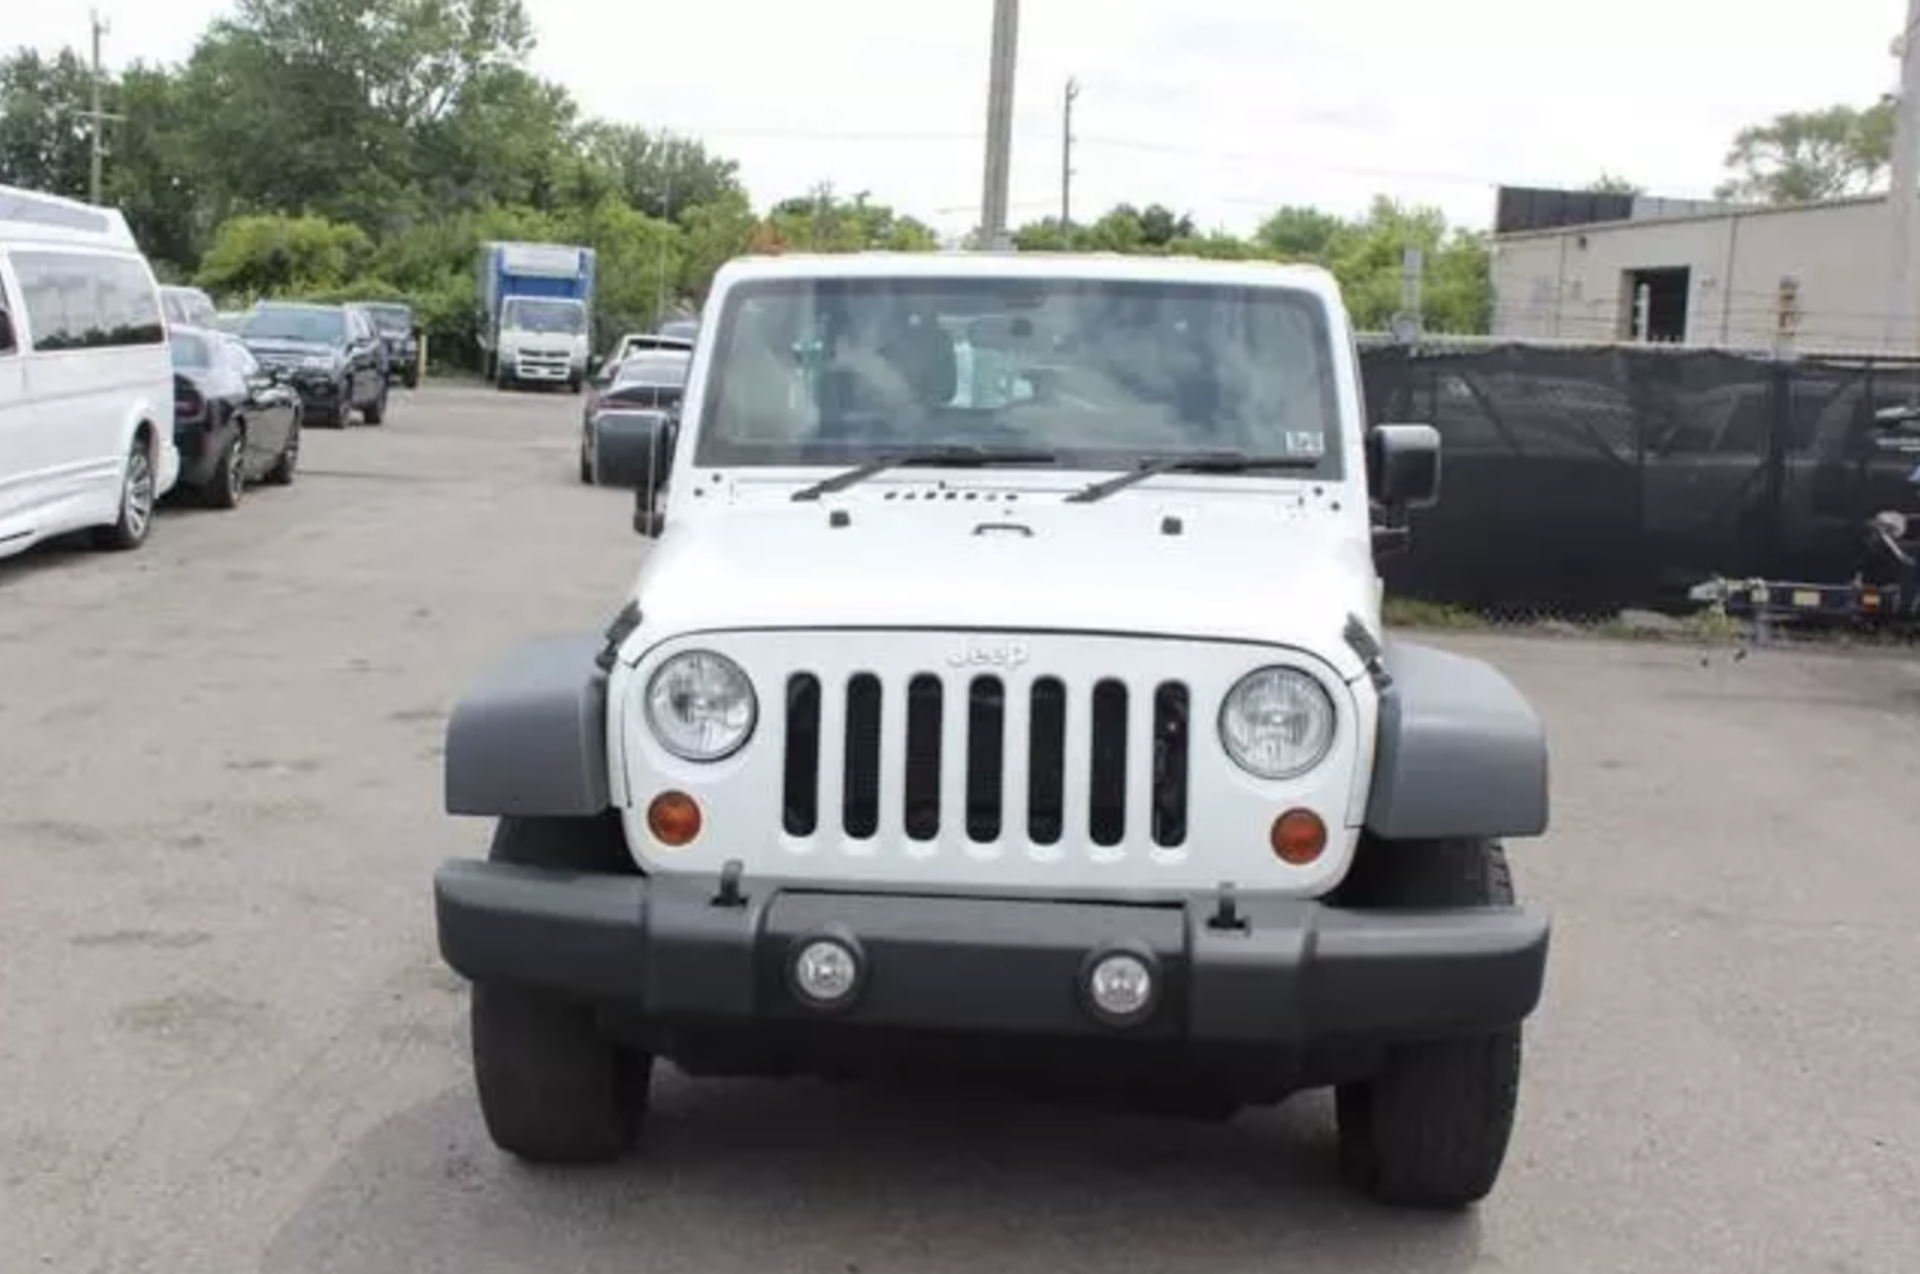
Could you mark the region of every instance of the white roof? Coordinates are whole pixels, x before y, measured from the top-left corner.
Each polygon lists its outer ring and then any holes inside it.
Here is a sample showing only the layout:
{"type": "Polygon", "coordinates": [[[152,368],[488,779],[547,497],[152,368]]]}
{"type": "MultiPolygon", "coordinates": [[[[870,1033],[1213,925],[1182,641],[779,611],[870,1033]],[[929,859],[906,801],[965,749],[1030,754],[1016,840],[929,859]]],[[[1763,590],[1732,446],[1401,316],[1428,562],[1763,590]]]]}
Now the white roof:
{"type": "Polygon", "coordinates": [[[1320,266],[1259,261],[1231,261],[1195,257],[1134,255],[1111,253],[1022,252],[865,252],[846,254],[789,254],[740,257],[723,266],[720,275],[728,282],[791,278],[961,277],[966,278],[1059,278],[1278,287],[1298,289],[1330,297],[1337,296],[1337,287],[1330,273],[1320,266]]]}
{"type": "Polygon", "coordinates": [[[124,216],[118,209],[89,204],[81,201],[0,184],[0,237],[10,242],[64,243],[138,251],[138,245],[124,216]]]}

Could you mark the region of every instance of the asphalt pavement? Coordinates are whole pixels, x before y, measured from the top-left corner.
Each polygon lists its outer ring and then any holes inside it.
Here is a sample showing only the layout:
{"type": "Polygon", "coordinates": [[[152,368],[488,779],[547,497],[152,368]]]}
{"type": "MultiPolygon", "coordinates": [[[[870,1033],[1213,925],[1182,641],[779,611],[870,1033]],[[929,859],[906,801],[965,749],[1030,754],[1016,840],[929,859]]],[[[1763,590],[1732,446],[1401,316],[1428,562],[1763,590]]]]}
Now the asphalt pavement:
{"type": "Polygon", "coordinates": [[[1518,885],[1558,917],[1547,999],[1531,1031],[1517,1138],[1497,1193],[1461,1217],[1392,1213],[1352,1198],[1336,1183],[1329,1103],[1317,1095],[1220,1125],[1069,1111],[998,1098],[661,1076],[645,1150],[613,1169],[531,1170],[503,1158],[483,1134],[465,1050],[465,988],[436,958],[428,880],[443,857],[481,852],[487,828],[440,812],[439,766],[446,711],[488,661],[522,639],[603,626],[641,554],[623,495],[576,484],[572,396],[436,387],[397,398],[385,427],[308,432],[297,485],[253,490],[237,512],[169,511],[142,552],[110,556],[58,545],[0,564],[0,1271],[312,1274],[698,1271],[702,1274],[1215,1271],[1831,1272],[1910,1274],[1920,1243],[1920,671],[1902,659],[1763,651],[1743,660],[1665,646],[1471,635],[1444,640],[1494,660],[1535,697],[1553,732],[1556,825],[1550,837],[1511,848],[1518,885]]]}

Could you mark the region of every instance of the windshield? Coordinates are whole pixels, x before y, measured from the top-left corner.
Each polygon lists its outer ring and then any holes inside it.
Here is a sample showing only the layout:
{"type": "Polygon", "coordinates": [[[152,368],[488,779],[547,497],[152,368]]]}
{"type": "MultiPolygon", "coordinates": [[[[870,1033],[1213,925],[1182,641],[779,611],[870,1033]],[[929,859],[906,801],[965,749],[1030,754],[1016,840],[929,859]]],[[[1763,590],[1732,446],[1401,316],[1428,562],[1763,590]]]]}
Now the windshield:
{"type": "Polygon", "coordinates": [[[725,372],[709,378],[695,462],[710,465],[836,464],[915,447],[1028,448],[1055,453],[1064,467],[1106,468],[1189,451],[1300,459],[1319,477],[1337,477],[1338,403],[1326,314],[1316,296],[1288,288],[1181,282],[957,277],[782,280],[740,285],[721,317],[715,356],[725,372]]]}
{"type": "Polygon", "coordinates": [[[544,333],[575,335],[586,332],[586,311],[577,302],[521,297],[508,299],[504,308],[501,325],[509,328],[544,333]]]}
{"type": "Polygon", "coordinates": [[[209,342],[198,334],[176,329],[170,333],[170,342],[174,364],[179,367],[206,368],[211,366],[211,350],[209,342]]]}
{"type": "Polygon", "coordinates": [[[656,354],[636,354],[630,356],[619,365],[615,378],[616,385],[643,384],[685,386],[690,358],[656,354]]]}
{"type": "Polygon", "coordinates": [[[242,327],[241,335],[249,340],[272,340],[331,345],[345,340],[344,314],[336,309],[312,307],[278,307],[262,306],[253,311],[242,327]]]}
{"type": "Polygon", "coordinates": [[[412,330],[413,322],[411,312],[407,307],[390,305],[370,305],[365,308],[382,334],[406,335],[412,330]]]}

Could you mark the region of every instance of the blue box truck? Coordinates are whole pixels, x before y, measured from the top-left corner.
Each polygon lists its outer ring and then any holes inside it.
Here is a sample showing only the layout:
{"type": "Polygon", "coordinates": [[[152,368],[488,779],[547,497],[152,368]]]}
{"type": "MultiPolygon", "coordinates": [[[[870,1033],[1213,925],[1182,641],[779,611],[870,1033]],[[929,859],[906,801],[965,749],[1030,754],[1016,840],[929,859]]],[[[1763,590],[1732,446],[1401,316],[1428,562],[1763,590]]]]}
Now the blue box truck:
{"type": "Polygon", "coordinates": [[[587,376],[592,334],[592,306],[595,282],[595,256],[591,247],[543,243],[489,242],[482,246],[477,291],[481,308],[479,338],[486,377],[503,390],[525,383],[564,384],[579,393],[587,376]]]}

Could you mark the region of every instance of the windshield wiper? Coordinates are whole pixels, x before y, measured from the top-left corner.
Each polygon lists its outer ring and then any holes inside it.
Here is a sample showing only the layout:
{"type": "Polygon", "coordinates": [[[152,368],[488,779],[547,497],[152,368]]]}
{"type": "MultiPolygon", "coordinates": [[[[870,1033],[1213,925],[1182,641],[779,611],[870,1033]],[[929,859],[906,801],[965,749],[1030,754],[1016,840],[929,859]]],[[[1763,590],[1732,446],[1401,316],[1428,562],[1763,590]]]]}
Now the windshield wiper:
{"type": "Polygon", "coordinates": [[[896,452],[876,457],[794,492],[790,499],[797,501],[817,500],[823,495],[843,490],[887,470],[908,466],[969,468],[1052,464],[1058,459],[1053,452],[1034,449],[993,448],[976,446],[944,446],[896,452]]]}
{"type": "Polygon", "coordinates": [[[1311,470],[1317,466],[1318,458],[1303,456],[1254,456],[1234,451],[1190,453],[1142,460],[1133,470],[1093,483],[1066,496],[1066,502],[1091,503],[1152,477],[1173,472],[1214,473],[1236,473],[1263,470],[1311,470]]]}

